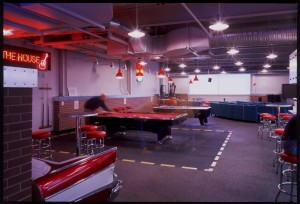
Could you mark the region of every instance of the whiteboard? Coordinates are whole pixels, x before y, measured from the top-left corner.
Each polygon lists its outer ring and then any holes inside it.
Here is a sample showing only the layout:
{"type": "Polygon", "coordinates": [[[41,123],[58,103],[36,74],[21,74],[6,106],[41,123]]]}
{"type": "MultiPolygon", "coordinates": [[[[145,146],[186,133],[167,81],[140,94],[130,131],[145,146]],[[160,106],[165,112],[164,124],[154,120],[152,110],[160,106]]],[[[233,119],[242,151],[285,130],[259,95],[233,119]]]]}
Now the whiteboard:
{"type": "MultiPolygon", "coordinates": [[[[251,87],[251,75],[249,74],[224,74],[204,75],[200,75],[202,74],[198,75],[197,76],[199,80],[198,82],[193,81],[193,84],[190,84],[189,89],[189,93],[192,94],[218,95],[250,95],[251,87]],[[212,78],[211,82],[208,81],[208,78],[212,78]]],[[[189,75],[189,79],[194,79],[194,75],[189,75]]]]}

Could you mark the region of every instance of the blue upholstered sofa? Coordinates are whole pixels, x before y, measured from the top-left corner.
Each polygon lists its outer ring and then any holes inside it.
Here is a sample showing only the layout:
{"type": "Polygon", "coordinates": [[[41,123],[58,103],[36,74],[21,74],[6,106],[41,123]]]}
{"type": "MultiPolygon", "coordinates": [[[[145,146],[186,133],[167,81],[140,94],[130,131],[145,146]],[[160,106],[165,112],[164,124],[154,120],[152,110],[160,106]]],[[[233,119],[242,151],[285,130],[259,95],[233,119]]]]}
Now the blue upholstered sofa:
{"type": "MultiPolygon", "coordinates": [[[[259,122],[259,113],[264,113],[266,112],[274,115],[277,113],[276,108],[277,107],[269,107],[265,105],[267,104],[271,104],[271,102],[249,102],[243,101],[229,102],[225,102],[221,101],[223,102],[212,102],[210,103],[211,109],[211,114],[215,116],[227,118],[231,119],[248,121],[253,122],[259,122]]],[[[280,113],[281,112],[288,112],[288,110],[292,109],[292,107],[281,107],[280,113]]]]}

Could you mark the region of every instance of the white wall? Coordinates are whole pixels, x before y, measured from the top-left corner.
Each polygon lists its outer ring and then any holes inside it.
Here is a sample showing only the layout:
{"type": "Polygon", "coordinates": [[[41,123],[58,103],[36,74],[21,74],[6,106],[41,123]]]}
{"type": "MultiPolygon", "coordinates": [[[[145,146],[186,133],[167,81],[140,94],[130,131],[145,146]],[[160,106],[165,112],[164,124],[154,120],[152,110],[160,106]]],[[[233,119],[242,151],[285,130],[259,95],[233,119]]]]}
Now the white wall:
{"type": "Polygon", "coordinates": [[[117,60],[113,61],[114,65],[114,68],[110,67],[111,61],[105,60],[98,60],[99,65],[95,64],[96,58],[87,57],[79,53],[68,52],[67,58],[67,87],[77,87],[78,96],[93,96],[98,95],[101,93],[105,93],[108,95],[146,95],[157,94],[159,89],[159,81],[155,74],[158,69],[158,64],[155,62],[148,62],[144,69],[144,79],[141,83],[136,81],[135,72],[135,62],[131,62],[121,61],[121,67],[124,68],[125,62],[128,70],[122,69],[124,77],[123,79],[116,79],[115,76],[117,72],[119,67],[119,63],[117,60]]]}
{"type": "MultiPolygon", "coordinates": [[[[96,58],[86,56],[82,54],[73,52],[67,52],[67,67],[66,65],[67,73],[67,87],[73,87],[77,89],[78,96],[93,96],[98,95],[102,93],[106,93],[109,95],[126,95],[128,87],[127,88],[128,69],[126,70],[122,69],[123,74],[124,78],[121,80],[114,78],[117,72],[119,67],[118,61],[114,61],[114,68],[110,67],[110,62],[106,60],[102,60],[98,59],[99,65],[96,64],[96,58]]],[[[121,67],[124,63],[123,61],[121,67]]]]}
{"type": "Polygon", "coordinates": [[[284,74],[282,75],[252,75],[252,94],[281,94],[282,84],[288,84],[289,82],[289,76],[288,74],[284,74]]]}
{"type": "Polygon", "coordinates": [[[193,81],[193,80],[195,76],[193,75],[189,75],[189,80],[190,78],[193,82],[193,83],[189,85],[189,93],[192,94],[216,95],[250,95],[250,91],[251,75],[249,74],[219,74],[207,75],[199,74],[198,77],[199,81],[193,81]],[[212,80],[213,81],[209,82],[208,81],[209,76],[212,80]]]}
{"type": "MultiPolygon", "coordinates": [[[[184,77],[172,77],[173,80],[176,86],[175,94],[189,94],[189,80],[188,76],[184,77]]],[[[166,84],[165,82],[164,84],[166,84]]]]}

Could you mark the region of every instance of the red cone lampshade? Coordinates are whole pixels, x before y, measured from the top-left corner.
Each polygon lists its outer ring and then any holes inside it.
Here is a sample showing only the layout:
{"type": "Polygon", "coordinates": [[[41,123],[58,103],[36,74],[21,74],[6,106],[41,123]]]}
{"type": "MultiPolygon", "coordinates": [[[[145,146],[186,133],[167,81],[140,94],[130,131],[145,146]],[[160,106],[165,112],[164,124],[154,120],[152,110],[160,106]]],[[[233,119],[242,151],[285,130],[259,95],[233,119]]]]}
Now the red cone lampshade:
{"type": "Polygon", "coordinates": [[[124,78],[120,68],[119,68],[117,73],[116,76],[117,79],[123,79],[124,78]]]}
{"type": "Polygon", "coordinates": [[[160,67],[160,69],[157,76],[160,78],[162,78],[166,77],[165,71],[164,71],[163,67],[160,67]]]}

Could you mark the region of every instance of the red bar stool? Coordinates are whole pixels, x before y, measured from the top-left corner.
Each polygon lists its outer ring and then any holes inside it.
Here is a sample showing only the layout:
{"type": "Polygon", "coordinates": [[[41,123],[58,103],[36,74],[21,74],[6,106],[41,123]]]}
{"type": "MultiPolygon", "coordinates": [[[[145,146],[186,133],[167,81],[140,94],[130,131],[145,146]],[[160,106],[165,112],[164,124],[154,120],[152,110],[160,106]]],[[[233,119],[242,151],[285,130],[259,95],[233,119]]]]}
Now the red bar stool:
{"type": "Polygon", "coordinates": [[[280,183],[278,184],[278,188],[279,190],[276,196],[275,201],[276,203],[281,192],[286,193],[284,194],[290,195],[290,202],[294,201],[293,200],[293,197],[297,197],[297,183],[296,179],[297,175],[297,156],[295,156],[285,153],[287,152],[282,151],[280,154],[280,157],[279,162],[281,163],[280,167],[281,165],[280,183]],[[288,166],[287,168],[283,170],[283,164],[285,164],[288,166]],[[283,181],[283,176],[284,176],[288,179],[287,181],[283,181]],[[287,188],[290,187],[289,189],[287,188]]]}
{"type": "MultiPolygon", "coordinates": [[[[275,167],[275,162],[279,163],[278,162],[280,153],[282,152],[281,143],[281,139],[283,135],[284,131],[284,128],[276,128],[274,131],[275,134],[274,137],[276,139],[275,144],[275,150],[274,148],[273,152],[275,155],[273,162],[273,167],[275,167]]],[[[276,173],[278,173],[278,165],[277,168],[276,173]]]]}
{"type": "Polygon", "coordinates": [[[273,137],[274,130],[276,126],[276,123],[277,117],[273,115],[266,115],[268,116],[264,116],[265,121],[266,119],[265,131],[268,132],[268,138],[271,140],[273,137]]]}
{"type": "Polygon", "coordinates": [[[284,116],[288,116],[290,114],[288,113],[278,113],[277,117],[278,117],[277,123],[278,121],[278,126],[279,128],[283,128],[284,127],[283,118],[284,116]]]}
{"type": "Polygon", "coordinates": [[[40,130],[36,131],[33,131],[32,134],[32,146],[34,149],[37,148],[38,152],[37,154],[33,154],[33,157],[36,157],[45,159],[49,159],[53,160],[52,156],[51,147],[51,139],[52,135],[50,131],[44,130],[40,130]]]}
{"type": "Polygon", "coordinates": [[[283,129],[285,127],[288,122],[293,116],[291,115],[286,115],[282,117],[283,125],[283,129]]]}
{"type": "Polygon", "coordinates": [[[106,137],[106,133],[107,132],[98,130],[99,131],[94,131],[88,132],[86,133],[87,143],[87,154],[90,155],[94,155],[94,151],[97,150],[95,151],[99,150],[99,152],[103,149],[105,145],[104,144],[104,138],[106,137]]]}
{"type": "Polygon", "coordinates": [[[87,149],[87,142],[86,133],[89,132],[98,130],[98,126],[94,125],[82,125],[79,127],[81,138],[81,147],[82,151],[83,151],[87,149]]]}
{"type": "Polygon", "coordinates": [[[264,117],[272,114],[268,113],[260,113],[259,116],[259,120],[260,122],[258,128],[257,136],[261,135],[261,140],[262,138],[263,130],[265,129],[266,123],[266,119],[264,117]]]}

